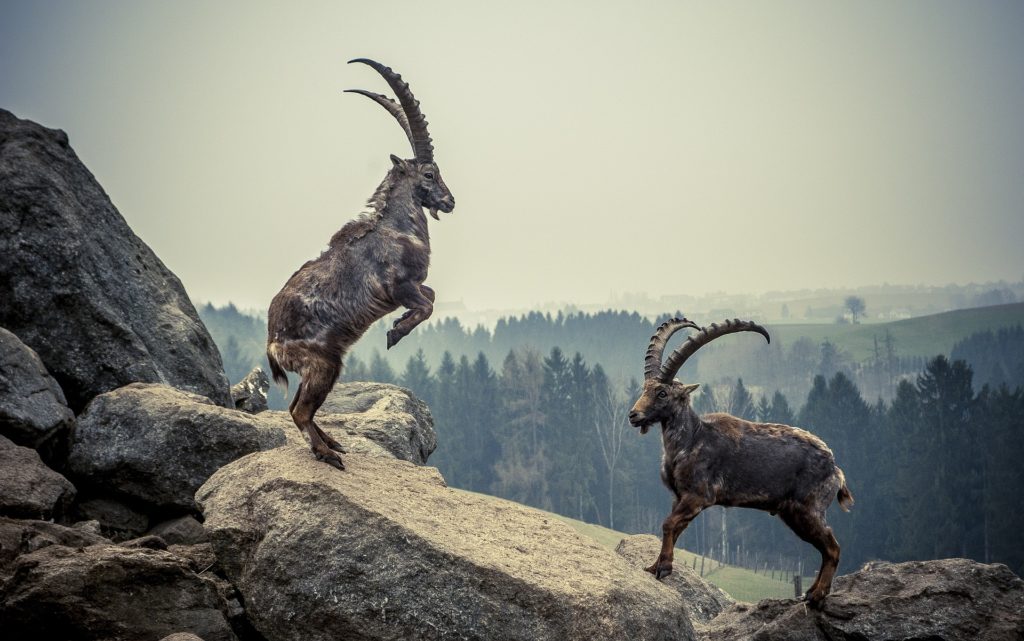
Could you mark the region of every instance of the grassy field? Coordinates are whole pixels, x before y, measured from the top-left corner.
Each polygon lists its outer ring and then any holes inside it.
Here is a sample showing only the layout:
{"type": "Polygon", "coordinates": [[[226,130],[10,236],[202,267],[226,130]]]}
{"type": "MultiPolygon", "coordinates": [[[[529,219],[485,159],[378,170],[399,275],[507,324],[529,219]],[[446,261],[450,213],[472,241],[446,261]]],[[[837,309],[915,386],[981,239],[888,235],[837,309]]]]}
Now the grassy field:
{"type": "Polygon", "coordinates": [[[841,324],[776,324],[771,326],[773,337],[778,336],[784,344],[790,344],[801,337],[807,337],[817,344],[827,339],[849,352],[855,360],[861,361],[872,357],[875,336],[881,343],[888,328],[894,339],[900,355],[932,357],[942,353],[948,355],[956,342],[976,332],[1020,324],[1024,324],[1024,302],[1004,305],[958,310],[885,323],[841,324]]]}
{"type": "MultiPolygon", "coordinates": [[[[792,584],[787,580],[774,579],[747,569],[728,565],[720,565],[714,560],[704,558],[705,579],[723,589],[738,601],[754,602],[767,598],[793,598],[794,594],[792,584]]],[[[601,546],[614,551],[619,542],[628,535],[624,533],[535,508],[531,508],[564,522],[580,534],[593,539],[601,546]]],[[[676,548],[675,565],[679,566],[684,565],[699,570],[701,566],[701,557],[687,550],[676,548]]],[[[813,577],[804,577],[803,584],[805,589],[813,582],[813,577]]],[[[458,491],[488,498],[496,498],[462,489],[458,491]]]]}
{"type": "MultiPolygon", "coordinates": [[[[723,589],[738,601],[754,602],[767,598],[794,598],[793,588],[791,582],[772,578],[740,567],[719,564],[712,559],[704,559],[705,579],[723,589]]],[[[594,539],[601,545],[613,550],[626,534],[597,525],[587,523],[552,513],[551,516],[565,522],[579,533],[594,539]]],[[[682,565],[699,570],[701,566],[701,557],[687,550],[676,548],[675,565],[682,565]]],[[[806,588],[813,581],[813,577],[805,577],[803,584],[806,588]]]]}

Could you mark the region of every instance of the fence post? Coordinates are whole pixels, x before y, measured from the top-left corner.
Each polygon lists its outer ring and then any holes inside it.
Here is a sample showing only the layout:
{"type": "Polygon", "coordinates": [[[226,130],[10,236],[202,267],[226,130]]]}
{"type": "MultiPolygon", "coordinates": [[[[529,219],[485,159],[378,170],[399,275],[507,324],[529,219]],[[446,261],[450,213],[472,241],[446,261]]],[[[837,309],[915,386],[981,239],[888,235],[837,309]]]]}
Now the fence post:
{"type": "Polygon", "coordinates": [[[803,593],[802,584],[802,578],[799,573],[794,575],[793,580],[795,598],[800,599],[803,593]]]}

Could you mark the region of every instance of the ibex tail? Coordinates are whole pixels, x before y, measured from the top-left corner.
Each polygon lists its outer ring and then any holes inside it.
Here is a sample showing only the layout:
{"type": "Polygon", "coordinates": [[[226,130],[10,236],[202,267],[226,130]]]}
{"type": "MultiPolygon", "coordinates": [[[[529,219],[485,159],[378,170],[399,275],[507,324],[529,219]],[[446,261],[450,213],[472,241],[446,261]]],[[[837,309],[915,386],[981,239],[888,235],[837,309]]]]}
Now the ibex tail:
{"type": "Polygon", "coordinates": [[[271,344],[267,351],[267,357],[274,381],[279,385],[283,386],[284,389],[287,393],[288,385],[288,380],[286,372],[281,366],[275,356],[274,353],[276,345],[275,344],[271,344]]]}
{"type": "Polygon", "coordinates": [[[855,502],[854,498],[847,485],[846,482],[845,476],[841,469],[836,468],[841,485],[837,493],[837,499],[841,508],[848,513],[855,502]]]}

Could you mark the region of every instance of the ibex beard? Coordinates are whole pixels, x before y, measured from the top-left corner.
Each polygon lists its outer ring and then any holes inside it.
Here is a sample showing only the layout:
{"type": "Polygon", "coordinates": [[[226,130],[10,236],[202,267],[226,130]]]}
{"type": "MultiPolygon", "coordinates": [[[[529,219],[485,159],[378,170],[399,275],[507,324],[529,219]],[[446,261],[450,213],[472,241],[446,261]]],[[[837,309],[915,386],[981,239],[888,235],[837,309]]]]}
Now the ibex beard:
{"type": "Polygon", "coordinates": [[[302,379],[288,408],[298,429],[307,435],[315,457],[343,470],[343,447],[312,420],[341,374],[344,355],[373,323],[401,306],[407,308],[387,333],[388,350],[432,314],[435,292],[425,284],[431,254],[425,209],[437,220],[437,211],[452,212],[455,201],[433,160],[433,147],[427,129],[427,123],[408,85],[392,69],[368,59],[355,59],[381,73],[398,98],[398,103],[384,95],[361,90],[351,90],[374,100],[396,118],[410,141],[416,157],[407,160],[391,155],[392,167],[368,202],[368,212],[343,226],[330,241],[328,249],[295,272],[271,302],[268,313],[267,356],[274,379],[287,387],[286,371],[297,372],[302,379]]]}
{"type": "Polygon", "coordinates": [[[825,519],[825,511],[836,497],[845,511],[854,503],[842,470],[835,464],[833,453],[822,440],[802,429],[779,424],[756,423],[719,412],[700,416],[692,409],[691,396],[699,385],[683,383],[673,378],[685,361],[702,346],[725,334],[746,331],[759,333],[770,340],[766,329],[749,321],[732,320],[702,328],[685,319],[671,319],[660,326],[652,338],[645,357],[645,379],[642,391],[629,415],[630,422],[644,434],[653,423],[662,424],[663,453],[661,479],[673,494],[673,509],[664,522],[662,547],[655,563],[646,569],[659,579],[671,573],[675,543],[684,529],[704,509],[713,505],[761,509],[777,516],[802,539],[812,544],[822,554],[822,565],[805,598],[811,606],[818,606],[829,592],[840,556],[840,547],[825,519]],[[669,338],[681,328],[699,329],[662,363],[662,355],[669,338]]]}

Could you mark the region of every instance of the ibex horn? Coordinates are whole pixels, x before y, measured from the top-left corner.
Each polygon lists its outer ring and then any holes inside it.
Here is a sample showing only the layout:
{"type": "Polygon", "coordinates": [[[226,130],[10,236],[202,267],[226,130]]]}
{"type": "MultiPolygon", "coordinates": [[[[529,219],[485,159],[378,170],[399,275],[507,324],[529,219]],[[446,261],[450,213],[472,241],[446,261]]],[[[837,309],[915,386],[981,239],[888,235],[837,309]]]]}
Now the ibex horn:
{"type": "Polygon", "coordinates": [[[687,359],[699,349],[708,343],[722,336],[736,332],[749,331],[761,334],[770,344],[770,336],[765,328],[750,321],[742,321],[738,319],[725,320],[722,324],[714,323],[687,338],[685,342],[673,352],[662,366],[659,377],[662,382],[670,382],[687,359]]]}
{"type": "MultiPolygon", "coordinates": [[[[370,59],[359,58],[348,61],[351,64],[356,62],[368,65],[380,73],[388,83],[400,103],[406,117],[404,121],[396,115],[409,137],[417,162],[433,162],[433,149],[432,142],[427,129],[427,122],[419,107],[419,103],[415,98],[407,83],[402,80],[401,76],[388,67],[370,59]]],[[[357,92],[370,97],[383,106],[394,115],[395,111],[385,103],[375,98],[368,92],[357,92]]]]}
{"type": "Polygon", "coordinates": [[[651,338],[645,355],[644,376],[645,380],[659,376],[662,364],[662,356],[667,343],[674,333],[683,328],[701,329],[699,326],[685,318],[671,318],[660,325],[651,338]]]}

